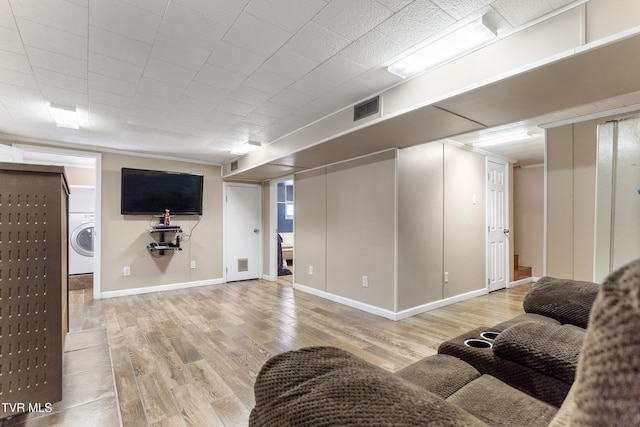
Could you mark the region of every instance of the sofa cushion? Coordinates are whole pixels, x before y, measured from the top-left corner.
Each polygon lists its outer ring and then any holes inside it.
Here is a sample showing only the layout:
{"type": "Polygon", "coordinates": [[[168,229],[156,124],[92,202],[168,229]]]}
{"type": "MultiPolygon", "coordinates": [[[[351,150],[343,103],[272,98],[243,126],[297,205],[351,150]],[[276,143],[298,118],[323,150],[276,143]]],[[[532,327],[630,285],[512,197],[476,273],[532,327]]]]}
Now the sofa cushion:
{"type": "Polygon", "coordinates": [[[479,378],[481,374],[472,366],[465,362],[455,357],[441,354],[426,357],[395,373],[395,375],[400,377],[444,398],[448,397],[473,380],[479,378]]]}
{"type": "Polygon", "coordinates": [[[585,331],[572,325],[552,325],[538,322],[528,321],[513,325],[501,332],[495,340],[493,348],[495,355],[513,361],[559,379],[569,384],[573,383],[579,355],[585,336],[585,331]]]}
{"type": "Polygon", "coordinates": [[[546,276],[538,280],[538,281],[524,298],[523,305],[525,312],[538,314],[556,319],[561,323],[567,323],[586,328],[588,323],[590,310],[600,286],[592,282],[559,279],[546,276]]]}
{"type": "Polygon", "coordinates": [[[611,274],[603,284],[602,289],[593,306],[589,326],[580,358],[574,386],[575,407],[571,415],[572,425],[607,426],[640,426],[640,381],[638,377],[640,372],[640,259],[611,274]]]}
{"type": "Polygon", "coordinates": [[[476,418],[454,405],[447,403],[444,399],[382,369],[368,363],[345,351],[331,347],[311,347],[280,354],[268,360],[259,372],[254,389],[256,402],[249,419],[249,426],[378,426],[383,425],[406,426],[487,426],[476,418]]]}
{"type": "Polygon", "coordinates": [[[490,375],[483,375],[451,395],[447,400],[477,417],[488,425],[496,427],[503,426],[525,426],[530,427],[547,426],[556,413],[558,408],[533,398],[526,394],[509,386],[490,375]]]}

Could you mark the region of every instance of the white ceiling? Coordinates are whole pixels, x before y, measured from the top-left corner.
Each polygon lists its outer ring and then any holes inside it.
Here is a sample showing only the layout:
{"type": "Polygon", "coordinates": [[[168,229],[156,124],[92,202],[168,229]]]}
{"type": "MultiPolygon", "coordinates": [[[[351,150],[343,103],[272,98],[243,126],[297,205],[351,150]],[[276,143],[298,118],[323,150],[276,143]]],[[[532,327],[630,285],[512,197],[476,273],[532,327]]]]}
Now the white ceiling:
{"type": "Polygon", "coordinates": [[[386,71],[386,65],[412,47],[435,38],[479,16],[487,15],[500,32],[509,31],[575,1],[572,0],[149,0],[0,0],[0,134],[9,139],[31,140],[148,153],[222,164],[234,157],[228,151],[248,140],[269,144],[296,129],[399,83],[400,79],[386,71]],[[80,130],[57,128],[47,106],[49,102],[77,108],[80,115],[80,130]]]}

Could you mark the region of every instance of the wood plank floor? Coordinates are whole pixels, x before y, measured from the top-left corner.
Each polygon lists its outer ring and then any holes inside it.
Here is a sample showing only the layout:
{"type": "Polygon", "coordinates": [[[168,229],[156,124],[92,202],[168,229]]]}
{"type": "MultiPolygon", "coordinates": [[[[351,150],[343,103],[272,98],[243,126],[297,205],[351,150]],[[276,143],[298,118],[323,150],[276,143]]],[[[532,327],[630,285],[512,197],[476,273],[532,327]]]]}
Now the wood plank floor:
{"type": "Polygon", "coordinates": [[[260,368],[271,355],[305,346],[332,345],[351,351],[366,360],[393,372],[436,352],[439,344],[472,328],[499,323],[522,313],[522,300],[530,285],[503,290],[398,321],[392,321],[292,289],[290,276],[285,276],[276,283],[258,280],[94,301],[86,294],[71,304],[71,330],[106,328],[123,426],[246,426],[250,410],[254,406],[253,383],[260,368]]]}

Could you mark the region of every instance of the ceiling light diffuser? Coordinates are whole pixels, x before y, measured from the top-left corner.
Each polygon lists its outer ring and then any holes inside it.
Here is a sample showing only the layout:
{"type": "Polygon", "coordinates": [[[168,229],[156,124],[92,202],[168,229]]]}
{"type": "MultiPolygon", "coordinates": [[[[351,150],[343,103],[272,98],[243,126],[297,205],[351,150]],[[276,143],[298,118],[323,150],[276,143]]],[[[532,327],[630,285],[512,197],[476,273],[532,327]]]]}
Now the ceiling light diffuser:
{"type": "Polygon", "coordinates": [[[249,141],[233,149],[230,153],[236,155],[242,155],[261,147],[261,143],[259,142],[253,141],[249,141]]]}
{"type": "Polygon", "coordinates": [[[78,117],[75,107],[68,107],[56,104],[51,104],[50,102],[49,108],[55,120],[58,127],[62,127],[75,129],[79,129],[78,117]]]}
{"type": "Polygon", "coordinates": [[[526,128],[520,127],[510,127],[503,129],[493,130],[481,135],[474,139],[473,144],[474,147],[485,147],[517,142],[533,138],[533,134],[529,132],[526,128]]]}
{"type": "Polygon", "coordinates": [[[388,71],[402,78],[407,78],[422,72],[439,66],[452,59],[467,53],[491,40],[496,37],[496,30],[486,22],[485,17],[481,17],[459,29],[412,53],[388,66],[388,71]]]}

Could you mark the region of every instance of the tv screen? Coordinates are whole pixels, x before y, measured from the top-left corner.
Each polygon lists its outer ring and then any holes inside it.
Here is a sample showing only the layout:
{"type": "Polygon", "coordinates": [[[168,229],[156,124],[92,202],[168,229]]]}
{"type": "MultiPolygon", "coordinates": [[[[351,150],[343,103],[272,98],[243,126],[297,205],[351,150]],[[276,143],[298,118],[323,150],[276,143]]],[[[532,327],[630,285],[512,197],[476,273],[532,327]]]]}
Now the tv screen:
{"type": "Polygon", "coordinates": [[[203,185],[203,175],[196,174],[149,170],[126,168],[122,168],[121,179],[121,215],[164,215],[165,209],[169,209],[172,215],[202,215],[203,185]]]}

